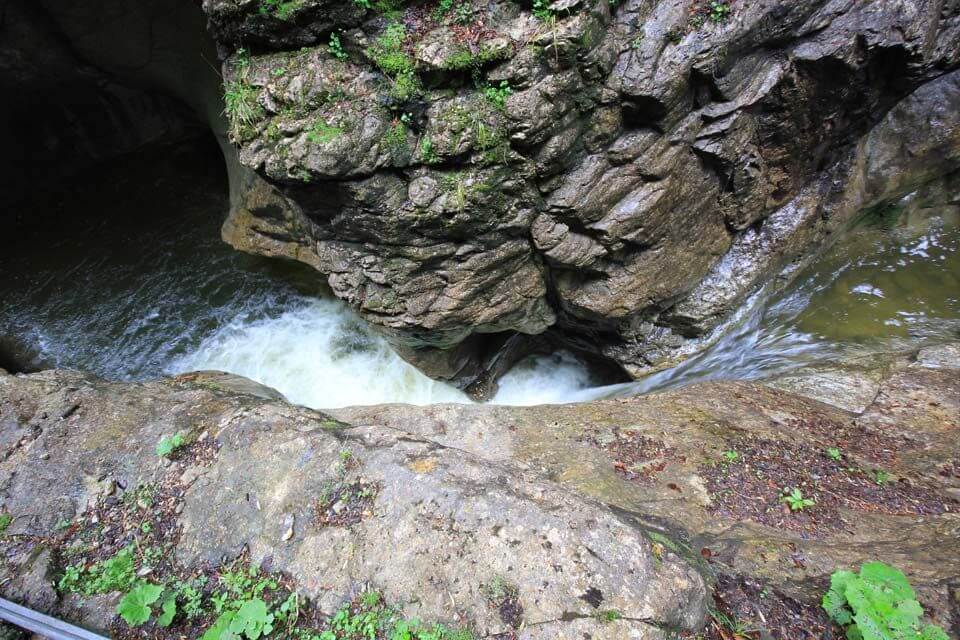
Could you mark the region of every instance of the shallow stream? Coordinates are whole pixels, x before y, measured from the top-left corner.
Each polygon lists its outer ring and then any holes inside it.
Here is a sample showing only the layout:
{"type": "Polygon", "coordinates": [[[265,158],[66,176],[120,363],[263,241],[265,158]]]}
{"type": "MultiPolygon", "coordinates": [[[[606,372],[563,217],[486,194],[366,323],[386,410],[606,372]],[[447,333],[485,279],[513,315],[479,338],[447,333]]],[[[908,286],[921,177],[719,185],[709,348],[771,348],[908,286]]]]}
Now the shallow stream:
{"type": "MultiPolygon", "coordinates": [[[[110,379],[141,379],[199,369],[220,369],[243,375],[278,389],[294,402],[318,408],[390,402],[471,402],[460,390],[428,378],[403,361],[343,304],[329,297],[309,268],[240,254],[221,242],[218,231],[227,209],[225,179],[215,159],[188,147],[138,157],[85,179],[36,210],[20,211],[29,224],[0,238],[0,333],[29,346],[44,365],[88,370],[110,379]]],[[[714,345],[693,359],[637,382],[599,388],[584,365],[568,354],[532,358],[518,365],[503,378],[493,403],[515,404],[567,402],[666,388],[709,378],[757,379],[841,356],[913,346],[960,337],[960,206],[939,206],[896,217],[874,218],[852,230],[778,295],[757,294],[749,307],[719,333],[714,345]]]]}

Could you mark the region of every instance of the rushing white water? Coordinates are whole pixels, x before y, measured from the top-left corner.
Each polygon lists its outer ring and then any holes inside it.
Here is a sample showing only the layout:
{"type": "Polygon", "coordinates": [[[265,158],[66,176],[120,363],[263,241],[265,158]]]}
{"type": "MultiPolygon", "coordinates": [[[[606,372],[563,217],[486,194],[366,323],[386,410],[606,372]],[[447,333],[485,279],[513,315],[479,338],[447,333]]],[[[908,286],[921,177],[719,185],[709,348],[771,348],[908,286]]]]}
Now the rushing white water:
{"type": "MultiPolygon", "coordinates": [[[[317,273],[305,267],[239,254],[219,240],[220,214],[228,207],[222,185],[204,183],[203,164],[191,168],[190,156],[163,158],[147,172],[156,177],[156,190],[142,189],[144,168],[131,167],[128,183],[106,174],[66,200],[57,242],[51,244],[49,229],[41,223],[0,243],[0,337],[11,337],[35,355],[35,366],[85,369],[109,379],[137,380],[200,369],[217,369],[243,375],[280,390],[290,401],[317,408],[392,402],[419,404],[471,401],[461,390],[426,377],[402,359],[345,305],[318,289],[317,273]]],[[[712,345],[678,366],[630,383],[599,387],[584,364],[566,352],[529,358],[513,367],[501,380],[493,403],[521,405],[573,402],[670,388],[705,379],[757,379],[837,357],[960,337],[960,207],[946,206],[890,228],[870,227],[848,234],[812,268],[800,274],[787,290],[774,296],[757,293],[738,315],[704,341],[712,345]]]]}
{"type": "MultiPolygon", "coordinates": [[[[446,402],[471,403],[471,399],[456,387],[430,379],[401,359],[382,338],[372,333],[343,303],[329,299],[303,298],[279,315],[250,321],[242,313],[204,339],[195,351],[175,360],[166,370],[171,374],[204,369],[222,370],[242,375],[277,389],[293,402],[316,408],[332,408],[352,405],[397,402],[421,405],[446,402]]],[[[567,353],[533,358],[519,364],[502,378],[499,391],[491,402],[502,404],[527,405],[573,401],[578,391],[591,387],[591,377],[585,366],[567,353]]]]}

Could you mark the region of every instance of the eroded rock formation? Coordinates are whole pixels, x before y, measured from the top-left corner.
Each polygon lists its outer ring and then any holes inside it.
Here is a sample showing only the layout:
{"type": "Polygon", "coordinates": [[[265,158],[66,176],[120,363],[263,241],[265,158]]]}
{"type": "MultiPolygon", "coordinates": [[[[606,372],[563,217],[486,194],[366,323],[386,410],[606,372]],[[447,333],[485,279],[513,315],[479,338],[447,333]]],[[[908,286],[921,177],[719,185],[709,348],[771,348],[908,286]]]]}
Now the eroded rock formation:
{"type": "Polygon", "coordinates": [[[391,3],[366,10],[357,2],[205,0],[203,6],[225,59],[224,79],[241,161],[277,186],[236,211],[224,235],[237,248],[304,261],[325,274],[334,292],[389,334],[404,355],[433,375],[468,382],[491,365],[487,356],[515,336],[540,336],[524,345],[560,344],[617,365],[637,377],[699,348],[715,327],[786,263],[810,256],[864,208],[902,195],[958,165],[960,138],[960,9],[955,2],[822,0],[808,2],[744,0],[723,3],[719,14],[695,0],[559,0],[548,6],[503,0],[486,3],[391,3]]]}

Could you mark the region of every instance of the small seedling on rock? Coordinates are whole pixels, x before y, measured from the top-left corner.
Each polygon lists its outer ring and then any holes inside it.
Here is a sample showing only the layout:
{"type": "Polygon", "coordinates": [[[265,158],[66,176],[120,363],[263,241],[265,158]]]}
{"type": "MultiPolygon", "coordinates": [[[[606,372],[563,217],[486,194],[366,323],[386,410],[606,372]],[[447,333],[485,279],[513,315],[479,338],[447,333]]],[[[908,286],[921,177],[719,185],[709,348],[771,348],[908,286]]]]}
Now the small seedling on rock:
{"type": "Polygon", "coordinates": [[[596,620],[601,623],[611,623],[621,619],[623,616],[619,611],[613,610],[599,610],[593,614],[596,620]]]}
{"type": "Polygon", "coordinates": [[[842,455],[840,449],[831,447],[826,449],[827,454],[831,459],[835,461],[839,461],[842,455]]]}
{"type": "Polygon", "coordinates": [[[157,456],[169,458],[179,449],[186,445],[186,441],[183,435],[178,433],[172,436],[161,438],[156,448],[157,456]]]}
{"type": "Polygon", "coordinates": [[[882,486],[890,480],[890,474],[880,469],[874,471],[874,477],[877,485],[882,486]]]}
{"type": "Polygon", "coordinates": [[[739,453],[734,450],[728,450],[723,453],[726,464],[730,464],[736,462],[739,458],[739,453]]]}
{"type": "Polygon", "coordinates": [[[785,489],[781,501],[787,503],[792,512],[800,511],[815,504],[814,500],[810,498],[804,498],[802,492],[799,488],[794,488],[791,490],[785,489]]]}

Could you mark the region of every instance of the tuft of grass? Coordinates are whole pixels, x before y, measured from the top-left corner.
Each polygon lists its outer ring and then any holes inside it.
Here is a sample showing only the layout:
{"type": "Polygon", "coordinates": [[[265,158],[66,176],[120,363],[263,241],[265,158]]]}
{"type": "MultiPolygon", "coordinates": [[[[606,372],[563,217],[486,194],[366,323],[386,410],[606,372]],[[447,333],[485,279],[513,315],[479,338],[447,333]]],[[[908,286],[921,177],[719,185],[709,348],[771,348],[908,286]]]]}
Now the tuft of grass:
{"type": "Polygon", "coordinates": [[[225,108],[224,112],[230,122],[230,135],[236,141],[242,140],[249,131],[263,115],[263,111],[258,102],[259,92],[247,82],[245,78],[241,77],[226,84],[224,96],[225,108]]]}
{"type": "Polygon", "coordinates": [[[10,525],[13,521],[13,516],[10,514],[5,512],[0,514],[0,537],[4,534],[10,525]]]}

